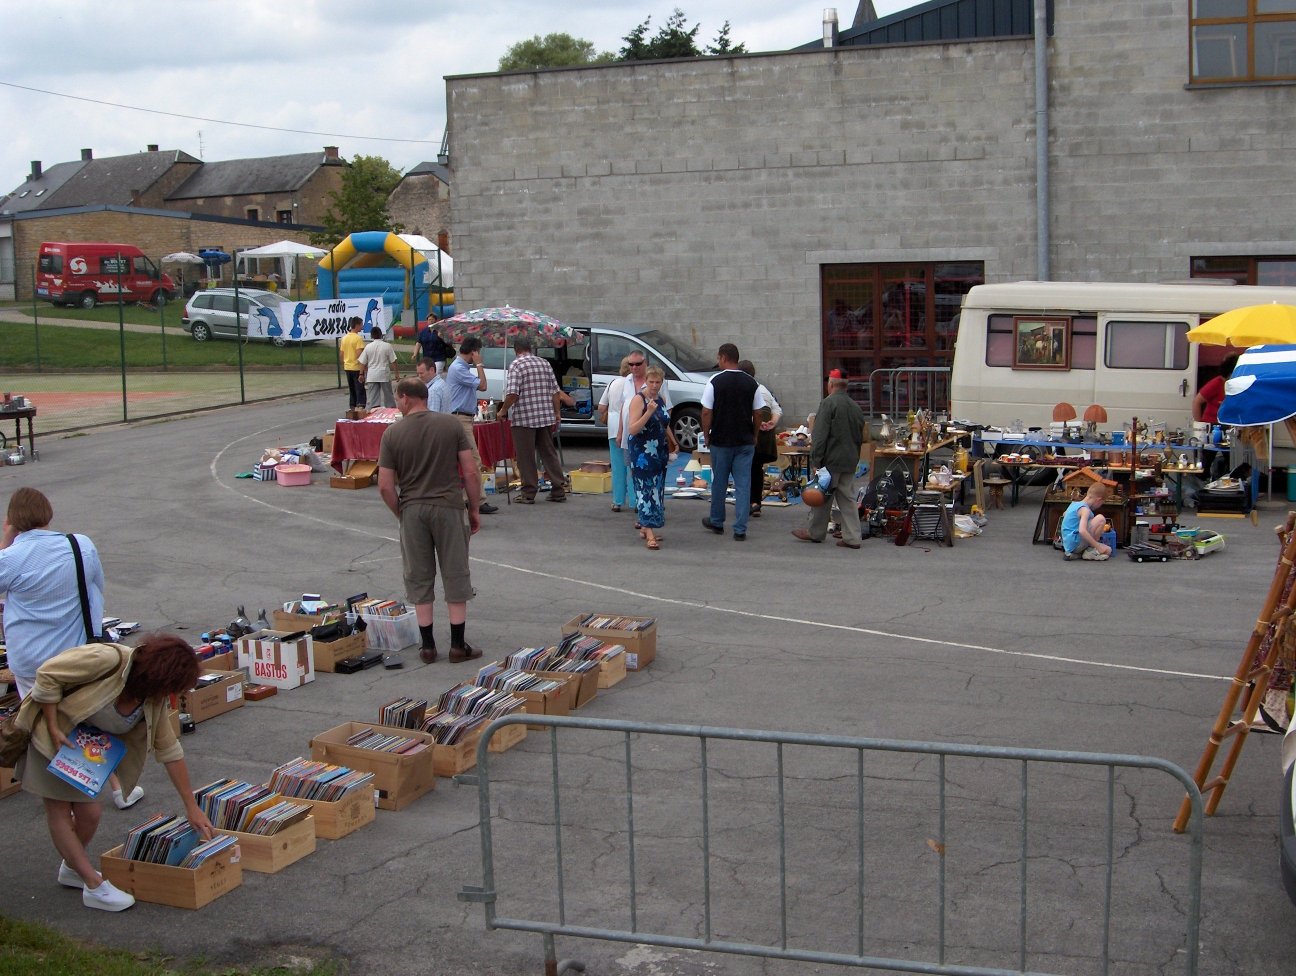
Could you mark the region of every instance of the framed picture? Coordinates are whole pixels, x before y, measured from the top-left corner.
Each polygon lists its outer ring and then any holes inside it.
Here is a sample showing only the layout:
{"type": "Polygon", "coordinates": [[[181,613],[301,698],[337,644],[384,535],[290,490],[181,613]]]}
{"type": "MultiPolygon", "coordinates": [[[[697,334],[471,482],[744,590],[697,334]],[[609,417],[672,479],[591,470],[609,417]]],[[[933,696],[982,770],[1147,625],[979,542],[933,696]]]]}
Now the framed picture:
{"type": "Polygon", "coordinates": [[[1026,317],[1014,317],[1013,369],[1066,370],[1070,369],[1070,320],[1066,318],[1026,317]]]}

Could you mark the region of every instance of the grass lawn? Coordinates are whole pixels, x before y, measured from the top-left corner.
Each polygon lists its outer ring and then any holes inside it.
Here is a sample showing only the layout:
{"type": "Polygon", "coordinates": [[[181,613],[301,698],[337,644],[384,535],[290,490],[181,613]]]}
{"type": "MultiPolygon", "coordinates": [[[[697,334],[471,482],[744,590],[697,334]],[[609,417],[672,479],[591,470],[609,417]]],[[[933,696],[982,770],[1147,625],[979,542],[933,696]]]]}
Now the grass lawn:
{"type": "MultiPolygon", "coordinates": [[[[120,332],[115,330],[43,325],[39,327],[39,364],[37,357],[37,327],[16,323],[0,323],[0,368],[18,368],[54,370],[119,367],[121,362],[120,332]]],[[[125,332],[126,359],[128,368],[167,367],[181,369],[238,368],[240,344],[232,340],[213,340],[200,344],[178,329],[165,333],[125,332]]],[[[337,354],[334,343],[324,342],[278,348],[266,342],[248,342],[241,345],[245,366],[320,369],[337,369],[337,354]]]]}
{"type": "Polygon", "coordinates": [[[228,976],[235,973],[246,973],[250,976],[274,976],[291,973],[297,976],[330,976],[341,971],[331,963],[249,970],[225,966],[218,969],[207,968],[198,963],[186,963],[171,958],[160,952],[135,952],[101,948],[73,941],[44,926],[0,918],[0,976],[28,976],[37,972],[45,976],[175,976],[228,976]]]}
{"type": "MultiPolygon", "coordinates": [[[[102,304],[91,310],[85,310],[79,307],[56,306],[46,302],[37,302],[34,307],[31,302],[0,302],[0,308],[15,311],[42,322],[58,320],[62,322],[89,321],[115,324],[119,321],[117,304],[102,304]]],[[[122,308],[122,317],[127,324],[148,325],[160,327],[164,324],[169,331],[173,327],[179,332],[184,303],[176,300],[160,308],[152,308],[136,303],[125,304],[122,308]]]]}

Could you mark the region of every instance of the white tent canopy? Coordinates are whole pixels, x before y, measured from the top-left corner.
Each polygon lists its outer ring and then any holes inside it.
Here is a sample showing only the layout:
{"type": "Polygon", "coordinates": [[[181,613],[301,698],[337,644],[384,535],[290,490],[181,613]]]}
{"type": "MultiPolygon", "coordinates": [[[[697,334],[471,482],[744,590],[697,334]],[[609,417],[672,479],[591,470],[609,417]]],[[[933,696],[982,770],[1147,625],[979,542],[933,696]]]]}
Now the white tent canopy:
{"type": "Polygon", "coordinates": [[[285,258],[303,257],[320,258],[328,253],[327,249],[299,243],[292,241],[285,240],[258,247],[239,251],[239,256],[246,257],[285,258]]]}
{"type": "Polygon", "coordinates": [[[438,268],[438,260],[442,279],[442,288],[447,289],[453,288],[453,260],[450,255],[439,249],[436,243],[421,235],[411,234],[398,234],[400,239],[425,256],[429,263],[428,284],[435,280],[438,268]]]}

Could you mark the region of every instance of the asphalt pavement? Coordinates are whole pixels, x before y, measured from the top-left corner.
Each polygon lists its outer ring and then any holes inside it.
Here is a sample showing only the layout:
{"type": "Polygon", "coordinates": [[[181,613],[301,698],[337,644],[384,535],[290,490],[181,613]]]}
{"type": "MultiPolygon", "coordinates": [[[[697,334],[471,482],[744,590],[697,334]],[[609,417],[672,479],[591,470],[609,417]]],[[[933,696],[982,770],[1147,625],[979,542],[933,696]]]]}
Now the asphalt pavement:
{"type": "MultiPolygon", "coordinates": [[[[566,504],[506,505],[474,537],[468,636],[492,661],[518,647],[556,641],[561,623],[584,610],[655,616],[659,624],[657,661],[596,698],[579,717],[1161,757],[1192,771],[1274,572],[1285,500],[1262,504],[1259,527],[1244,520],[1201,520],[1227,535],[1227,550],[1200,561],[1137,565],[1119,555],[1106,563],[1069,563],[1031,541],[1039,490],[992,518],[983,536],[948,547],[867,540],[860,552],[792,539],[804,510],[768,506],[743,543],[703,530],[704,501],[669,501],[661,551],[648,552],[606,495],[573,495],[566,504]]],[[[936,760],[910,755],[868,755],[859,781],[853,752],[710,742],[703,765],[697,741],[634,737],[637,931],[780,944],[780,905],[786,899],[790,946],[854,953],[862,913],[866,955],[936,960],[940,865],[947,871],[946,961],[1014,968],[1019,925],[1027,931],[1027,965],[1039,972],[1098,973],[1105,878],[1106,775],[1076,768],[1030,768],[1024,874],[1020,825],[1022,770],[981,760],[948,760],[944,835],[939,832],[936,760]],[[858,837],[866,849],[864,910],[855,900],[858,837]],[[774,813],[781,795],[788,816],[782,849],[774,813]],[[865,825],[856,818],[862,781],[865,825]],[[1025,877],[1027,912],[1016,901],[1025,877]]],[[[396,524],[374,490],[349,491],[237,480],[269,445],[298,443],[324,431],[345,403],[335,393],[39,440],[40,462],[0,469],[0,499],[29,484],[52,497],[56,529],[89,533],[104,559],[109,613],[189,636],[310,591],[333,597],[401,593],[396,524]]],[[[541,936],[484,928],[482,907],[458,901],[459,889],[483,883],[477,789],[442,779],[432,793],[273,875],[245,873],[243,886],[196,912],[141,904],[117,916],[93,912],[54,880],[58,865],[38,802],[23,793],[0,802],[0,913],[47,923],[69,936],[227,965],[332,956],[353,973],[543,973],[541,936]]],[[[551,783],[562,782],[563,910],[574,925],[628,927],[624,737],[602,732],[561,736],[555,765],[546,735],[532,732],[521,746],[490,759],[497,887],[502,915],[544,919],[557,912],[551,783]]],[[[1218,814],[1205,822],[1200,973],[1260,976],[1290,972],[1296,929],[1278,874],[1279,737],[1250,736],[1218,814]]],[[[379,706],[402,694],[436,695],[474,672],[475,663],[419,665],[412,655],[405,670],[319,675],[313,683],[203,723],[183,741],[195,784],[226,776],[262,782],[274,766],[308,752],[310,736],[349,720],[375,720],[379,706]]],[[[1182,794],[1165,775],[1120,773],[1114,790],[1112,973],[1182,973],[1190,840],[1169,830],[1182,794]]],[[[590,973],[659,974],[840,972],[820,962],[772,962],[639,944],[558,938],[558,955],[586,960],[590,973]]],[[[162,768],[148,764],[143,803],[128,812],[107,809],[91,854],[103,853],[148,814],[178,809],[162,768]]],[[[589,442],[565,445],[568,466],[606,451],[589,442]]],[[[449,646],[444,613],[437,614],[438,644],[449,646]]]]}

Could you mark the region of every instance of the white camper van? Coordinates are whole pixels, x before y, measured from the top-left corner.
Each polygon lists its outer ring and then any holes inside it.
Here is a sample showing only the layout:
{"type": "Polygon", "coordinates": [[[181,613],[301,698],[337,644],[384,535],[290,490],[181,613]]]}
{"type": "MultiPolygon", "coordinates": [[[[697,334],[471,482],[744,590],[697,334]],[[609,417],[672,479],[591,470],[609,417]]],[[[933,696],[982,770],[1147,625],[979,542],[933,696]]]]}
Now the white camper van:
{"type": "MultiPolygon", "coordinates": [[[[1105,407],[1113,422],[1137,417],[1165,422],[1172,428],[1190,428],[1192,399],[1201,383],[1215,374],[1228,349],[1187,342],[1186,333],[1201,322],[1233,308],[1266,303],[1296,304],[1296,288],[1229,285],[1212,281],[1200,284],[1170,284],[1023,282],[974,286],[963,299],[951,376],[951,415],[984,424],[1004,425],[1018,419],[1028,426],[1048,426],[1055,403],[1070,402],[1080,412],[1094,402],[1105,407]]],[[[1291,446],[1285,437],[1276,436],[1275,448],[1285,447],[1284,464],[1291,446]]]]}

